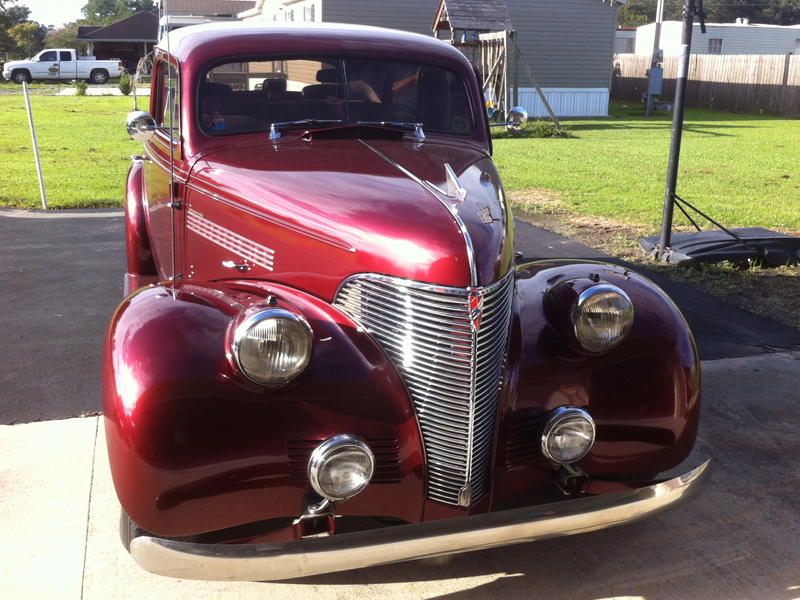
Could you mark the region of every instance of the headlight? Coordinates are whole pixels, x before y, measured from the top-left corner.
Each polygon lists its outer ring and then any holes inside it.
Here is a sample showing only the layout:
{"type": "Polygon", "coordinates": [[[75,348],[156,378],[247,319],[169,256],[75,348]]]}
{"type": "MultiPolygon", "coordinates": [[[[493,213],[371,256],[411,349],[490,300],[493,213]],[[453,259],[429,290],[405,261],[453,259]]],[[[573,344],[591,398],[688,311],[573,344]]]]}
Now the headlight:
{"type": "Polygon", "coordinates": [[[608,351],[623,341],[629,332],[632,325],[634,315],[632,302],[625,292],[615,286],[607,284],[599,284],[591,287],[582,292],[573,307],[571,316],[573,324],[575,337],[582,348],[589,352],[596,353],[608,351]]]}
{"type": "Polygon", "coordinates": [[[345,500],[361,492],[369,483],[374,471],[374,456],[364,441],[353,435],[339,435],[328,439],[315,449],[309,462],[308,473],[309,479],[315,491],[325,498],[332,500],[345,500]]]}
{"type": "Polygon", "coordinates": [[[568,464],[578,461],[586,455],[593,445],[595,437],[595,425],[588,413],[578,407],[565,406],[554,410],[550,415],[543,426],[541,438],[541,448],[544,455],[549,461],[555,464],[568,464]]]}
{"type": "Polygon", "coordinates": [[[260,385],[273,386],[285,384],[297,377],[305,368],[310,360],[312,348],[312,336],[310,328],[301,317],[285,309],[268,309],[250,316],[236,328],[232,345],[232,353],[236,368],[249,380],[260,385]]]}

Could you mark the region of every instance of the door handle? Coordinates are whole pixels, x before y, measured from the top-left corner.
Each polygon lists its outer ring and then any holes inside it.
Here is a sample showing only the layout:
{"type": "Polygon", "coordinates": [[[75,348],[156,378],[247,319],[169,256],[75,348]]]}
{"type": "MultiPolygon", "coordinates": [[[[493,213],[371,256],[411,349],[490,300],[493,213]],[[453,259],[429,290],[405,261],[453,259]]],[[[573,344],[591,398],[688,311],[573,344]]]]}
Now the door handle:
{"type": "Polygon", "coordinates": [[[231,260],[227,260],[222,262],[222,266],[228,268],[234,268],[240,272],[244,273],[249,271],[251,268],[251,266],[245,262],[242,264],[238,264],[231,260]]]}

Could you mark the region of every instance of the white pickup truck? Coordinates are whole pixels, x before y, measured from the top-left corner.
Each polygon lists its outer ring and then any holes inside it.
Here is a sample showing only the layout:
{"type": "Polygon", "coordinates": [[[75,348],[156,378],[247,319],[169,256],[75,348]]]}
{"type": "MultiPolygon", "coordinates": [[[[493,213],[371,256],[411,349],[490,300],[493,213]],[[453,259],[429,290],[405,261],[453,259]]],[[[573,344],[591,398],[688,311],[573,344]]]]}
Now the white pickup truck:
{"type": "Polygon", "coordinates": [[[77,56],[74,49],[44,49],[31,59],[7,62],[3,67],[3,78],[21,84],[25,81],[29,83],[33,80],[60,79],[73,80],[86,80],[91,83],[98,84],[104,84],[111,78],[120,77],[123,66],[119,59],[97,60],[93,57],[77,56]]]}

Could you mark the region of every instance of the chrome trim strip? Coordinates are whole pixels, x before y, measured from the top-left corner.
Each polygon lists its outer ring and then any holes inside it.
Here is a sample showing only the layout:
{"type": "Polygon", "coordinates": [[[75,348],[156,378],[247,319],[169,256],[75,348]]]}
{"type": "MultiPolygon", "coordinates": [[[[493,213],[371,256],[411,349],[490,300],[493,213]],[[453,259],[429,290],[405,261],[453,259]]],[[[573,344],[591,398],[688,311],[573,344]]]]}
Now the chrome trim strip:
{"type": "Polygon", "coordinates": [[[268,270],[273,271],[274,250],[270,249],[218,225],[205,218],[199,213],[189,208],[187,212],[187,228],[204,238],[268,270]]]}
{"type": "MultiPolygon", "coordinates": [[[[444,199],[441,195],[443,192],[437,187],[419,178],[365,140],[360,140],[364,145],[383,158],[421,186],[439,201],[450,213],[453,217],[465,241],[467,248],[467,252],[470,271],[471,286],[478,286],[476,261],[474,247],[469,233],[464,222],[458,214],[456,205],[444,199]]],[[[446,192],[443,196],[447,197],[446,192]]]]}
{"type": "Polygon", "coordinates": [[[274,581],[315,575],[534,541],[593,531],[635,522],[683,505],[700,495],[709,484],[712,470],[710,460],[694,470],[670,480],[639,489],[512,510],[360,532],[268,544],[236,545],[187,543],[149,537],[135,538],[131,543],[131,554],[141,568],[159,575],[184,579],[223,581],[274,581]]]}
{"type": "Polygon", "coordinates": [[[244,199],[256,204],[257,202],[242,196],[236,191],[230,191],[207,182],[197,183],[196,179],[187,183],[187,188],[210,197],[230,207],[293,232],[348,252],[355,253],[356,248],[344,241],[333,237],[329,237],[312,229],[299,225],[286,222],[277,215],[274,216],[266,213],[246,208],[239,203],[234,204],[226,196],[213,192],[209,188],[222,192],[233,193],[244,199]]]}

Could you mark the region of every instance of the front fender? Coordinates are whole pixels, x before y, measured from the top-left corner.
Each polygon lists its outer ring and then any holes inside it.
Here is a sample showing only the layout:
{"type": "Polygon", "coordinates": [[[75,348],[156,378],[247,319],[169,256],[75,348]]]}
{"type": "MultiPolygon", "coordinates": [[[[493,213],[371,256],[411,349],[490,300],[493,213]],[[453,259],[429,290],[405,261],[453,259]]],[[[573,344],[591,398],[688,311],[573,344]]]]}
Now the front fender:
{"type": "Polygon", "coordinates": [[[499,428],[496,464],[502,466],[495,481],[495,504],[526,490],[534,483],[547,484],[552,480],[553,468],[541,455],[539,431],[546,414],[559,406],[572,405],[584,408],[596,422],[596,441],[590,453],[576,464],[591,477],[645,476],[673,468],[687,458],[696,440],[700,409],[700,366],[695,344],[685,320],[671,299],[658,286],[632,271],[612,265],[587,262],[549,261],[521,265],[517,272],[517,289],[507,365],[499,410],[499,428]],[[632,329],[623,343],[604,354],[593,355],[576,350],[563,333],[565,325],[546,306],[546,294],[560,280],[582,278],[613,284],[630,295],[635,313],[632,329]]]}
{"type": "Polygon", "coordinates": [[[424,495],[423,451],[413,408],[397,372],[372,339],[335,308],[308,295],[283,286],[252,282],[227,282],[223,285],[179,282],[148,287],[128,297],[116,311],[108,327],[103,358],[103,392],[106,435],[113,479],[122,506],[135,523],[159,535],[177,536],[210,531],[277,517],[299,517],[304,496],[311,488],[306,475],[308,457],[319,442],[337,434],[350,433],[364,438],[378,459],[373,484],[345,504],[337,505],[337,513],[395,517],[414,522],[421,520],[424,495]],[[301,313],[312,327],[314,348],[310,364],[297,380],[276,390],[250,384],[236,373],[225,350],[232,321],[244,310],[271,295],[276,296],[279,306],[301,313]]]}
{"type": "Polygon", "coordinates": [[[127,268],[125,280],[125,295],[150,283],[154,283],[159,279],[155,264],[147,224],[144,203],[144,169],[142,160],[135,160],[129,170],[126,185],[126,194],[125,221],[127,268]]]}

